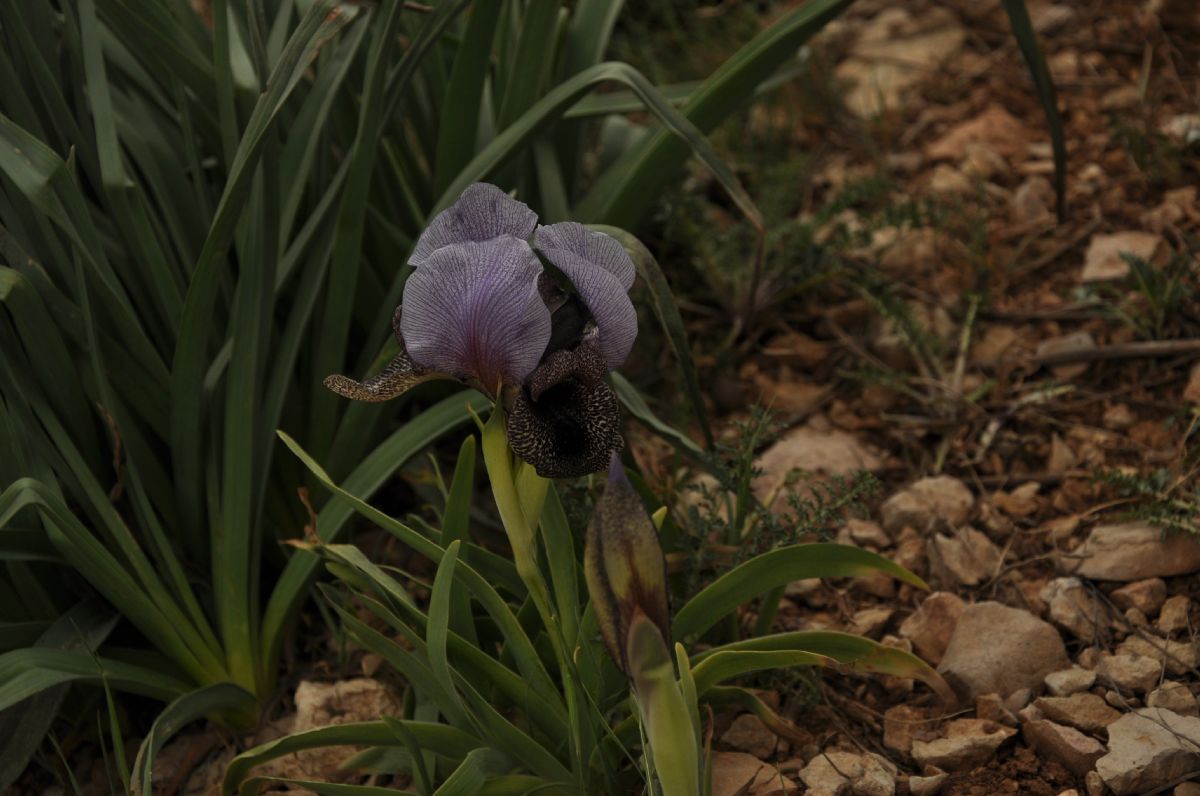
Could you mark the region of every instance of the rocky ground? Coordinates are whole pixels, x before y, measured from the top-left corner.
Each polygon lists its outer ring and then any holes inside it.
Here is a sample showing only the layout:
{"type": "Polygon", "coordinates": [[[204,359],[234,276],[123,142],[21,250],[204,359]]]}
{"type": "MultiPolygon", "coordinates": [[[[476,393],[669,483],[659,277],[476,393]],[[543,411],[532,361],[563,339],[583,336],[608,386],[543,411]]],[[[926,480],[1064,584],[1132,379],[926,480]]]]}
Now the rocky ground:
{"type": "MultiPolygon", "coordinates": [[[[893,678],[826,675],[819,707],[793,716],[797,732],[781,739],[751,715],[718,718],[713,795],[915,796],[1200,794],[1200,614],[1195,441],[1200,395],[1200,322],[1195,303],[1200,214],[1200,12],[1194,2],[1029,3],[1059,90],[1070,150],[1067,217],[1056,220],[1049,136],[998,2],[861,3],[824,40],[844,105],[799,141],[822,155],[807,181],[808,215],[850,181],[885,167],[900,187],[893,201],[936,200],[958,206],[968,226],[871,222],[852,207],[827,224],[868,230],[867,242],[846,257],[889,276],[930,348],[860,293],[826,291],[809,303],[776,312],[771,340],[739,367],[730,404],[761,396],[790,427],[759,459],[758,497],[769,502],[798,470],[810,478],[872,470],[886,486],[866,518],[846,522],[836,539],[886,554],[929,580],[930,594],[880,578],[791,584],[779,608],[782,629],[849,629],[909,650],[936,667],[960,697],[958,706],[943,706],[922,686],[893,678]],[[855,381],[845,374],[864,365],[903,379],[855,381]]],[[[662,467],[648,442],[634,448],[649,472],[662,467]]]]}

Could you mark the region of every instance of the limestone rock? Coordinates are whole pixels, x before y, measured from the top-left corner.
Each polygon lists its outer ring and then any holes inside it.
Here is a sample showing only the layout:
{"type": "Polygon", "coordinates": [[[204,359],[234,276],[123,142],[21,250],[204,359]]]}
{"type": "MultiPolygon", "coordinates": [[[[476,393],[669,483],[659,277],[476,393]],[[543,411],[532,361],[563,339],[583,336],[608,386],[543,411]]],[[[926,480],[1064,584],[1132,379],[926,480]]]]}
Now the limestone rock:
{"type": "Polygon", "coordinates": [[[778,739],[757,716],[747,713],[737,717],[726,732],[721,737],[721,741],[734,749],[748,753],[760,759],[767,759],[775,752],[778,739]]]}
{"type": "Polygon", "coordinates": [[[712,796],[781,796],[794,793],[797,786],[789,778],[783,777],[775,767],[743,752],[714,752],[712,758],[712,796]]]}
{"type": "Polygon", "coordinates": [[[860,754],[837,750],[830,750],[815,756],[799,774],[808,789],[805,793],[814,796],[839,796],[846,793],[852,793],[856,796],[892,796],[895,792],[895,778],[897,770],[893,764],[878,755],[870,754],[860,754]]]}
{"type": "MultiPolygon", "coordinates": [[[[301,681],[293,696],[296,713],[286,732],[300,732],[326,726],[374,720],[387,715],[400,715],[403,711],[403,700],[391,687],[381,681],[370,678],[356,678],[333,682],[301,681]]],[[[351,747],[326,747],[305,751],[272,761],[257,773],[301,779],[344,780],[346,772],[339,771],[340,764],[357,750],[351,747]]],[[[260,735],[259,742],[268,740],[260,735]]]]}
{"type": "Polygon", "coordinates": [[[1109,726],[1109,753],[1097,760],[1096,769],[1107,786],[1118,796],[1146,792],[1162,786],[1196,769],[1200,762],[1200,718],[1183,716],[1162,708],[1144,708],[1126,715],[1109,726]]]}
{"type": "Polygon", "coordinates": [[[1167,248],[1165,239],[1160,235],[1139,231],[1125,231],[1113,234],[1097,234],[1092,237],[1085,256],[1085,264],[1080,277],[1080,282],[1109,281],[1123,278],[1129,273],[1130,267],[1121,255],[1128,254],[1152,263],[1161,261],[1166,254],[1167,248]]]}
{"type": "Polygon", "coordinates": [[[790,431],[768,448],[758,460],[757,465],[762,472],[754,481],[752,486],[757,499],[779,511],[786,510],[786,502],[783,498],[794,472],[798,471],[820,475],[849,475],[861,470],[875,471],[882,466],[881,454],[852,434],[834,429],[821,429],[809,424],[790,431]]]}
{"type": "Polygon", "coordinates": [[[857,518],[851,518],[838,532],[838,541],[845,544],[864,545],[870,545],[880,550],[888,547],[893,543],[891,539],[878,523],[857,518]]]}
{"type": "Polygon", "coordinates": [[[939,535],[933,537],[930,550],[931,564],[936,572],[944,578],[968,586],[978,585],[993,576],[999,568],[1002,561],[1002,551],[984,534],[972,527],[958,528],[951,536],[939,535]]]}
{"type": "Polygon", "coordinates": [[[1118,655],[1104,655],[1099,662],[1096,669],[1099,678],[1105,686],[1110,682],[1125,692],[1133,692],[1144,693],[1154,688],[1159,681],[1162,667],[1158,661],[1153,658],[1137,655],[1116,654],[1118,655]]]}
{"type": "Polygon", "coordinates": [[[1146,700],[1147,707],[1161,707],[1184,716],[1200,716],[1200,705],[1186,684],[1180,682],[1168,681],[1148,694],[1146,700]]]}
{"type": "Polygon", "coordinates": [[[1040,598],[1046,604],[1051,621],[1056,625],[1070,632],[1077,638],[1086,643],[1091,643],[1096,640],[1107,623],[1107,619],[1103,606],[1077,577],[1062,577],[1050,581],[1040,592],[1040,598]]]}
{"type": "Polygon", "coordinates": [[[894,796],[895,790],[896,777],[898,770],[895,765],[882,756],[874,754],[864,754],[861,758],[863,765],[863,775],[850,783],[853,796],[894,796]]]}
{"type": "Polygon", "coordinates": [[[881,606],[862,609],[855,612],[851,618],[852,628],[855,634],[870,638],[877,639],[887,626],[895,612],[890,608],[881,606]]]}
{"type": "Polygon", "coordinates": [[[918,737],[930,726],[928,717],[921,708],[900,704],[886,710],[883,717],[883,743],[885,747],[906,754],[911,750],[914,739],[918,737]]]}
{"type": "Polygon", "coordinates": [[[934,592],[925,599],[914,613],[904,620],[899,629],[900,636],[910,639],[917,654],[935,666],[940,663],[955,627],[965,608],[965,603],[955,594],[948,592],[934,592]]]}
{"type": "Polygon", "coordinates": [[[1068,667],[1070,663],[1060,635],[1052,626],[1026,611],[993,602],[982,602],[967,607],[960,618],[938,669],[963,699],[971,699],[980,694],[995,692],[1007,696],[1022,688],[1039,689],[1046,675],[1068,667]]]}
{"type": "Polygon", "coordinates": [[[889,8],[875,15],[862,29],[848,56],[836,69],[837,78],[852,85],[844,97],[847,108],[862,118],[871,118],[885,112],[903,107],[906,99],[914,87],[930,76],[942,61],[961,48],[966,38],[966,31],[953,14],[945,9],[938,9],[916,16],[901,8],[889,8]]]}
{"type": "Polygon", "coordinates": [[[911,796],[936,796],[941,790],[948,777],[947,773],[940,773],[928,776],[913,776],[909,778],[908,785],[911,796]]]}
{"type": "Polygon", "coordinates": [[[1200,651],[1195,644],[1189,641],[1175,641],[1164,639],[1149,640],[1140,636],[1130,636],[1117,647],[1117,654],[1148,657],[1165,666],[1168,672],[1174,675],[1182,675],[1200,665],[1200,651]]]}
{"type": "Polygon", "coordinates": [[[1190,599],[1185,595],[1176,595],[1167,599],[1163,604],[1156,624],[1160,631],[1168,635],[1185,631],[1189,626],[1189,617],[1190,599]]]}
{"type": "Polygon", "coordinates": [[[982,694],[975,699],[975,717],[1014,727],[1018,723],[1016,718],[999,694],[982,694]]]}
{"type": "Polygon", "coordinates": [[[1189,574],[1200,570],[1200,541],[1193,537],[1177,534],[1164,535],[1161,530],[1147,523],[1141,521],[1118,524],[1096,526],[1078,549],[1071,554],[1060,554],[1060,568],[1069,573],[1095,580],[1137,581],[1141,579],[1189,574]]]}
{"type": "Polygon", "coordinates": [[[924,530],[939,522],[950,528],[955,528],[965,523],[974,504],[974,497],[964,482],[949,476],[936,476],[921,479],[893,495],[882,504],[880,511],[881,522],[885,529],[894,536],[905,526],[911,526],[919,530],[924,530]]]}
{"type": "Polygon", "coordinates": [[[1158,611],[1166,599],[1166,585],[1162,578],[1154,577],[1135,581],[1113,591],[1111,597],[1116,605],[1123,609],[1136,608],[1148,616],[1158,611]]]}
{"type": "Polygon", "coordinates": [[[1016,730],[979,719],[959,719],[947,723],[946,737],[929,742],[913,741],[912,755],[921,765],[932,765],[950,772],[968,770],[985,762],[992,757],[1002,744],[1016,734],[1016,730]]]}
{"type": "Polygon", "coordinates": [[[970,154],[972,148],[985,148],[1006,158],[1019,158],[1024,155],[1031,134],[1026,124],[999,105],[991,105],[980,114],[956,125],[945,134],[926,147],[926,156],[932,160],[961,160],[970,154]]]}
{"type": "MultiPolygon", "coordinates": [[[[1036,346],[1036,356],[1041,359],[1052,360],[1058,356],[1088,351],[1096,348],[1096,341],[1089,331],[1084,330],[1044,339],[1036,346]]],[[[1075,378],[1087,370],[1089,364],[1085,361],[1069,362],[1052,366],[1051,370],[1058,379],[1067,380],[1075,378]]]]}
{"type": "Polygon", "coordinates": [[[1091,733],[1099,732],[1120,718],[1120,713],[1108,705],[1101,696],[1088,692],[1080,692],[1067,697],[1043,697],[1036,700],[1034,704],[1048,720],[1073,727],[1091,733]]]}
{"type": "Polygon", "coordinates": [[[1105,754],[1106,750],[1101,743],[1073,728],[1057,724],[1051,721],[1042,720],[1027,723],[1021,728],[1026,742],[1043,756],[1061,764],[1077,776],[1082,777],[1092,770],[1097,760],[1105,754]]]}
{"type": "Polygon", "coordinates": [[[1054,672],[1046,676],[1044,681],[1050,694],[1056,697],[1063,697],[1090,689],[1095,682],[1096,672],[1077,667],[1054,672]]]}

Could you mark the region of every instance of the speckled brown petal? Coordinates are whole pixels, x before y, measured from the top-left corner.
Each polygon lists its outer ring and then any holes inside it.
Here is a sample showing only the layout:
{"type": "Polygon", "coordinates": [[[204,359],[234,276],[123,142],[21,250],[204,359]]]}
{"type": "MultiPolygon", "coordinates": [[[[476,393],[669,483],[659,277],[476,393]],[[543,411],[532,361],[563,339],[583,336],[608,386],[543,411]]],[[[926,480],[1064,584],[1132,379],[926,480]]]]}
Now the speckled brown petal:
{"type": "Polygon", "coordinates": [[[424,368],[413,361],[406,350],[402,347],[400,353],[390,361],[381,372],[361,382],[354,380],[342,375],[330,375],[324,381],[324,385],[333,392],[350,399],[368,402],[382,402],[398,396],[422,382],[447,377],[443,374],[424,368]]]}
{"type": "Polygon", "coordinates": [[[603,357],[588,345],[581,345],[577,349],[554,352],[532,373],[524,388],[518,392],[508,417],[507,432],[512,450],[544,478],[572,478],[599,471],[607,466],[611,453],[621,448],[619,401],[605,380],[606,366],[603,357]]]}

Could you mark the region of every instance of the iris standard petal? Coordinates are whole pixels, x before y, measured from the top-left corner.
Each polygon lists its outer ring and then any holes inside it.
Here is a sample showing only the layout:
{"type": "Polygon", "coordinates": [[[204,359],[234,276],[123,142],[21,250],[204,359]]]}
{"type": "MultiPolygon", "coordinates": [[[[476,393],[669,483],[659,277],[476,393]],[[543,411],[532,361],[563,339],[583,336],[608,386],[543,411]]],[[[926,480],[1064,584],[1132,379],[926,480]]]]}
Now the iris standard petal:
{"type": "Polygon", "coordinates": [[[574,349],[557,351],[549,355],[539,366],[517,394],[507,420],[507,434],[512,450],[541,476],[547,478],[574,478],[604,469],[613,451],[621,449],[619,400],[604,379],[607,369],[602,355],[585,344],[574,349]]]}
{"type": "Polygon", "coordinates": [[[409,278],[405,286],[400,324],[403,340],[414,361],[427,368],[473,382],[486,391],[493,392],[500,383],[521,384],[536,367],[549,342],[551,330],[550,314],[538,291],[538,277],[543,268],[526,241],[506,236],[480,243],[451,244],[435,250],[409,278]]]}
{"type": "Polygon", "coordinates": [[[637,316],[627,291],[633,280],[633,264],[619,243],[611,237],[590,231],[578,223],[566,222],[539,228],[535,242],[540,253],[569,278],[593,317],[599,332],[599,347],[610,370],[616,370],[627,358],[637,334],[637,316]]]}
{"type": "Polygon", "coordinates": [[[613,274],[626,292],[632,286],[636,271],[634,263],[623,246],[614,238],[606,234],[594,231],[577,222],[562,222],[537,228],[535,242],[537,249],[565,250],[613,274]]]}
{"type": "Polygon", "coordinates": [[[532,236],[537,225],[537,216],[527,205],[512,198],[496,186],[485,183],[475,183],[468,187],[453,204],[434,218],[418,239],[408,263],[416,267],[426,265],[431,254],[442,247],[453,244],[486,241],[502,236],[510,236],[526,240],[532,236]]]}

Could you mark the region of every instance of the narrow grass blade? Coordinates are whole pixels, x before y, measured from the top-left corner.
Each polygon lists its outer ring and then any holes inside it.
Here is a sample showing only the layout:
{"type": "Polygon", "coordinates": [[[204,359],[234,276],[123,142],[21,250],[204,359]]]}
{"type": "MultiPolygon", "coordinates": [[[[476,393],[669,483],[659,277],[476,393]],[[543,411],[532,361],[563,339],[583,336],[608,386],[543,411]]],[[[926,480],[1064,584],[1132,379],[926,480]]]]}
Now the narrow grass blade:
{"type": "Polygon", "coordinates": [[[155,756],[165,744],[189,724],[206,716],[215,714],[236,715],[241,714],[252,715],[257,706],[254,696],[239,686],[229,683],[217,683],[187,693],[173,700],[155,719],[148,733],[138,749],[131,774],[134,794],[138,796],[151,796],[154,792],[151,779],[155,756]]]}
{"type": "Polygon", "coordinates": [[[504,758],[490,749],[481,748],[472,751],[450,775],[440,787],[434,792],[434,796],[477,796],[483,789],[489,775],[496,773],[504,768],[504,758]]]}
{"type": "Polygon", "coordinates": [[[555,601],[561,625],[561,632],[569,650],[576,646],[579,622],[579,608],[581,601],[578,576],[578,561],[575,550],[574,536],[556,489],[552,484],[547,492],[541,518],[540,528],[548,562],[555,601]]]}
{"type": "MultiPolygon", "coordinates": [[[[0,711],[0,736],[9,740],[0,749],[0,792],[6,792],[24,771],[53,724],[68,690],[66,683],[44,690],[22,702],[0,711]]],[[[97,600],[85,600],[72,607],[24,646],[36,646],[91,653],[109,636],[117,621],[117,616],[97,600]]]]}
{"type": "Polygon", "coordinates": [[[673,635],[680,640],[699,635],[736,609],[739,605],[776,587],[796,580],[814,577],[850,577],[880,571],[919,588],[928,589],[927,585],[917,576],[883,556],[852,546],[828,543],[813,543],[796,545],[769,551],[742,564],[718,578],[690,600],[677,612],[673,624],[673,635]]]}
{"type": "Polygon", "coordinates": [[[800,650],[823,656],[836,662],[841,667],[851,671],[877,673],[920,680],[932,689],[947,706],[956,703],[955,695],[943,678],[923,660],[903,650],[885,646],[868,638],[834,631],[798,631],[748,639],[708,650],[694,657],[701,663],[710,655],[723,651],[761,651],[800,650]]]}
{"type": "MultiPolygon", "coordinates": [[[[467,546],[470,542],[469,524],[472,493],[474,489],[476,454],[476,437],[470,436],[464,440],[456,458],[455,471],[447,494],[446,505],[442,518],[441,545],[446,548],[456,540],[467,546]]],[[[466,590],[459,589],[451,592],[450,627],[457,633],[473,642],[477,642],[475,624],[472,618],[470,600],[466,590]]],[[[463,549],[464,561],[470,561],[469,550],[463,549]]]]}
{"type": "Polygon", "coordinates": [[[682,452],[694,458],[704,458],[704,451],[694,440],[683,432],[658,418],[647,404],[638,390],[621,373],[613,371],[610,376],[614,391],[628,412],[651,430],[671,443],[682,452]]]}
{"type": "MultiPolygon", "coordinates": [[[[853,0],[809,0],[774,23],[733,55],[696,90],[683,110],[683,114],[700,133],[709,131],[752,97],[755,89],[786,61],[811,37],[850,6],[853,0]]],[[[633,227],[676,175],[688,154],[690,141],[679,139],[668,126],[641,143],[600,178],[576,208],[577,217],[587,221],[625,227],[633,227]]]]}
{"type": "Polygon", "coordinates": [[[338,4],[337,0],[316,0],[308,9],[288,43],[250,117],[230,167],[230,174],[210,227],[209,233],[193,272],[180,322],[170,381],[171,409],[171,451],[183,522],[196,526],[203,524],[204,504],[200,485],[204,483],[203,438],[206,428],[204,379],[211,362],[208,349],[212,334],[211,321],[227,263],[223,260],[240,217],[268,134],[285,102],[303,76],[320,46],[353,19],[358,10],[338,4]]]}
{"type": "Polygon", "coordinates": [[[616,238],[631,256],[637,268],[643,284],[651,295],[653,309],[666,335],[684,378],[685,389],[696,421],[700,427],[709,448],[713,446],[713,434],[709,423],[698,376],[681,316],[671,288],[656,259],[636,237],[621,228],[593,224],[591,228],[616,238]]]}
{"type": "Polygon", "coordinates": [[[697,696],[702,699],[709,689],[726,681],[745,674],[774,669],[784,669],[796,666],[817,666],[829,664],[829,660],[823,656],[806,651],[790,650],[725,650],[707,656],[692,667],[692,675],[694,679],[697,696]]]}
{"type": "MultiPolygon", "coordinates": [[[[351,167],[335,224],[335,239],[321,330],[316,336],[315,366],[319,374],[341,372],[346,353],[363,255],[362,246],[369,194],[384,125],[393,116],[418,68],[449,25],[467,5],[467,0],[453,0],[437,5],[407,46],[395,67],[389,69],[386,54],[392,51],[395,31],[402,15],[403,4],[390,4],[386,9],[387,15],[379,26],[380,36],[373,40],[367,67],[367,86],[351,155],[351,167]]],[[[323,389],[310,398],[309,444],[317,455],[324,457],[332,445],[336,429],[339,397],[323,389]]]]}
{"type": "Polygon", "coordinates": [[[0,654],[0,710],[4,710],[22,700],[63,683],[82,682],[97,684],[104,682],[117,689],[165,701],[172,699],[188,690],[188,684],[152,668],[96,657],[91,653],[36,647],[29,647],[0,654]]]}
{"type": "MultiPolygon", "coordinates": [[[[473,392],[463,392],[443,400],[407,423],[360,460],[359,466],[345,479],[342,487],[347,495],[371,495],[403,464],[431,443],[470,419],[468,408],[481,413],[489,403],[484,396],[473,392]]],[[[264,663],[277,660],[285,630],[307,596],[308,586],[316,575],[320,560],[315,554],[298,550],[291,558],[278,579],[265,610],[262,626],[264,663]]],[[[322,508],[318,515],[317,532],[323,542],[334,542],[355,510],[349,503],[335,501],[322,508]]]]}
{"type": "Polygon", "coordinates": [[[463,37],[456,56],[445,95],[442,100],[442,114],[439,126],[434,175],[434,191],[440,194],[467,163],[475,151],[482,109],[482,98],[499,17],[505,3],[496,2],[473,3],[463,37]]]}
{"type": "Polygon", "coordinates": [[[1058,107],[1055,87],[1043,53],[1040,47],[1024,0],[1002,0],[1002,4],[1009,19],[1014,37],[1029,69],[1050,132],[1055,170],[1056,211],[1059,222],[1063,224],[1066,220],[1066,200],[1067,154],[1062,120],[1058,107]]]}
{"type": "MultiPolygon", "coordinates": [[[[684,155],[692,152],[715,177],[750,222],[761,229],[761,215],[732,172],[693,123],[672,106],[640,72],[625,63],[606,62],[584,70],[551,89],[515,121],[501,132],[473,158],[437,201],[430,216],[446,208],[472,183],[482,180],[518,153],[542,130],[555,121],[578,100],[599,85],[616,81],[630,88],[653,114],[675,135],[680,137],[684,155]]],[[[614,224],[613,219],[580,205],[574,212],[580,221],[614,224]]],[[[623,226],[630,226],[639,216],[627,221],[623,226]]]]}
{"type": "MultiPolygon", "coordinates": [[[[403,748],[404,744],[383,721],[375,721],[329,726],[289,735],[253,748],[235,757],[226,770],[221,789],[224,796],[233,796],[255,766],[298,751],[336,746],[387,746],[403,748]]],[[[461,730],[444,724],[410,721],[406,721],[402,724],[416,738],[422,749],[429,750],[452,760],[462,760],[473,750],[483,745],[478,739],[461,730]]]]}
{"type": "Polygon", "coordinates": [[[461,542],[455,540],[446,549],[437,569],[430,598],[425,640],[430,666],[434,675],[447,694],[457,700],[458,696],[454,685],[451,666],[447,656],[447,640],[450,632],[449,626],[451,603],[450,598],[461,542]]]}

